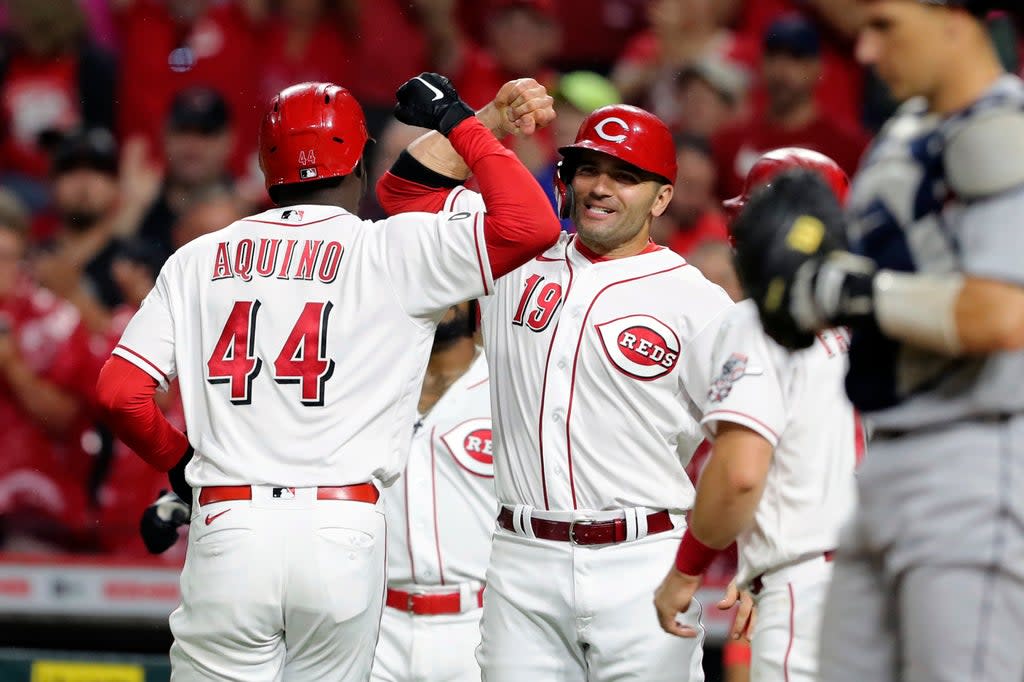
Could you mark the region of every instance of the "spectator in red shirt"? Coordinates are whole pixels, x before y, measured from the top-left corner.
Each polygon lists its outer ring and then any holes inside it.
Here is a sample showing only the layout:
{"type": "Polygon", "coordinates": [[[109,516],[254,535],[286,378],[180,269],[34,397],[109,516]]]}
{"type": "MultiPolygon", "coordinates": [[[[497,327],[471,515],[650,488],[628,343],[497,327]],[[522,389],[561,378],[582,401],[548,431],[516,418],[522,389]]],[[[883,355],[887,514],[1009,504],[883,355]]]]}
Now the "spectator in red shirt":
{"type": "Polygon", "coordinates": [[[75,308],[33,282],[25,272],[25,260],[27,220],[9,194],[0,198],[0,545],[7,549],[72,549],[92,546],[94,539],[87,485],[101,442],[90,426],[99,361],[90,345],[89,336],[75,308]]]}
{"type": "Polygon", "coordinates": [[[124,141],[140,135],[146,139],[155,160],[163,159],[163,126],[166,114],[176,94],[189,87],[202,86],[217,90],[230,106],[237,135],[232,142],[231,171],[238,176],[246,174],[253,163],[259,123],[265,103],[259,99],[257,83],[258,67],[262,47],[257,40],[256,17],[247,12],[247,8],[259,4],[232,1],[218,2],[211,0],[119,0],[116,18],[121,42],[118,107],[120,136],[124,141]]]}
{"type": "Polygon", "coordinates": [[[821,113],[814,99],[814,92],[821,75],[820,38],[814,25],[798,15],[790,15],[773,23],[765,34],[762,76],[768,104],[763,115],[754,117],[745,123],[722,132],[713,141],[718,172],[718,190],[720,199],[740,194],[747,171],[764,152],[784,146],[800,146],[824,153],[834,159],[849,175],[853,175],[868,141],[867,133],[853,125],[821,113]]]}
{"type": "Polygon", "coordinates": [[[112,58],[89,40],[84,17],[75,0],[12,0],[10,4],[11,20],[10,31],[0,41],[0,182],[13,188],[34,212],[44,207],[48,199],[45,183],[49,169],[49,144],[62,135],[83,126],[112,127],[114,115],[114,65],[112,58]]]}
{"type": "Polygon", "coordinates": [[[709,145],[705,139],[687,135],[677,136],[676,147],[678,171],[675,186],[675,192],[664,214],[655,220],[651,230],[653,240],[688,258],[691,251],[705,241],[728,241],[727,225],[714,195],[715,179],[715,169],[709,145]]]}

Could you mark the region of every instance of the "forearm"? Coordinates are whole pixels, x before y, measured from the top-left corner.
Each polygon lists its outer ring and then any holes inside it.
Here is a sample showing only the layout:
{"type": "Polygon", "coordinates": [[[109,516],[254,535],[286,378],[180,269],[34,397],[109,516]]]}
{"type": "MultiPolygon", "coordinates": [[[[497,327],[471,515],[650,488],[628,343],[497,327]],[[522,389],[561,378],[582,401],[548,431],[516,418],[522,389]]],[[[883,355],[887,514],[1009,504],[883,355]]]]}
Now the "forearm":
{"type": "Polygon", "coordinates": [[[98,401],[108,424],[116,435],[120,439],[149,464],[162,471],[168,471],[178,463],[188,448],[188,441],[185,435],[171,425],[154,402],[153,397],[157,388],[157,381],[121,357],[112,356],[106,363],[101,371],[97,385],[98,401]]]}
{"type": "MultiPolygon", "coordinates": [[[[410,155],[425,167],[434,172],[461,182],[470,176],[470,168],[445,136],[436,131],[430,131],[411,143],[407,149],[410,155]]],[[[497,138],[502,136],[502,117],[504,113],[491,103],[476,113],[477,118],[497,138]]]]}
{"type": "Polygon", "coordinates": [[[749,481],[744,469],[748,464],[748,458],[742,454],[719,452],[717,447],[701,475],[697,495],[689,526],[691,530],[704,544],[716,549],[724,549],[734,542],[739,534],[751,525],[764,488],[764,478],[754,484],[749,481]]]}
{"type": "Polygon", "coordinates": [[[751,524],[765,484],[773,453],[772,444],[759,434],[741,424],[719,422],[712,454],[701,476],[688,528],[680,544],[676,560],[676,569],[688,575],[701,575],[718,552],[731,544],[741,532],[751,524]]]}
{"type": "Polygon", "coordinates": [[[1019,350],[1024,347],[1024,288],[1004,282],[967,277],[955,303],[954,314],[957,333],[963,354],[983,354],[1001,351],[1019,350]]]}
{"type": "Polygon", "coordinates": [[[61,435],[71,427],[78,415],[80,407],[79,402],[75,397],[48,381],[35,375],[28,366],[19,359],[13,359],[4,371],[7,383],[21,407],[49,432],[54,435],[61,435]]]}
{"type": "Polygon", "coordinates": [[[1024,288],[1005,282],[950,273],[942,275],[897,273],[883,270],[875,275],[872,284],[874,317],[880,328],[890,338],[931,351],[951,355],[978,355],[1024,348],[1024,288]]]}
{"type": "Polygon", "coordinates": [[[454,148],[466,161],[477,180],[487,211],[484,221],[484,236],[493,277],[499,278],[542,252],[557,241],[561,228],[543,190],[527,169],[510,150],[504,148],[476,119],[468,119],[454,129],[450,136],[454,148]]]}

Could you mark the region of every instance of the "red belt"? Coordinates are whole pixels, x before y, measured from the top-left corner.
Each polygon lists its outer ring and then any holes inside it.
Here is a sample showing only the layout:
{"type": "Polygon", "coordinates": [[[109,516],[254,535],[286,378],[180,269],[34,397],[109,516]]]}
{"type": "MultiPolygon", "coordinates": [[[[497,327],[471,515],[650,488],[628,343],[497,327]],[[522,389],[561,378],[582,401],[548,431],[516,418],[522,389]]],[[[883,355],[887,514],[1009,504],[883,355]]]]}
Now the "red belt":
{"type": "MultiPolygon", "coordinates": [[[[375,504],[379,497],[379,491],[371,482],[344,486],[322,486],[317,488],[316,495],[317,500],[355,501],[375,504]]],[[[201,506],[213,503],[228,501],[247,500],[252,500],[252,486],[217,486],[201,488],[198,499],[201,506]]],[[[274,497],[280,497],[279,491],[290,490],[286,487],[273,489],[274,497]]]]}
{"type": "MultiPolygon", "coordinates": [[[[462,603],[460,591],[444,593],[427,593],[409,592],[396,589],[388,588],[386,598],[386,606],[415,615],[430,615],[457,614],[462,612],[462,603]]],[[[476,608],[483,607],[483,589],[474,590],[476,608]]]]}
{"type": "MultiPolygon", "coordinates": [[[[750,583],[750,593],[757,596],[764,588],[763,578],[769,571],[753,578],[750,583]]],[[[826,562],[832,562],[834,557],[834,550],[830,550],[822,553],[822,556],[826,562]]],[[[813,560],[816,557],[812,557],[813,560]]]]}
{"type": "MultiPolygon", "coordinates": [[[[621,543],[627,539],[627,530],[625,518],[602,521],[581,520],[572,522],[545,520],[533,517],[531,523],[534,534],[539,539],[568,542],[578,545],[595,545],[621,543]]],[[[651,535],[667,531],[675,528],[670,515],[666,509],[647,515],[647,534],[651,535]]],[[[503,506],[497,517],[498,524],[506,530],[517,532],[513,520],[513,510],[503,506]]]]}

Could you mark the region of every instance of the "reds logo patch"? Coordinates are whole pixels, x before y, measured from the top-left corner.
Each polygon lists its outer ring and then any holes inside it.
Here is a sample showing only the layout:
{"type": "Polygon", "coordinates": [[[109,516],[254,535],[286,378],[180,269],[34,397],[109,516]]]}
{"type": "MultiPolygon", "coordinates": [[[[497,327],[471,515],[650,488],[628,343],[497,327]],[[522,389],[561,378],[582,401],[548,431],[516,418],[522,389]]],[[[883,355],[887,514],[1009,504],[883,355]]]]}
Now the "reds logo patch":
{"type": "Polygon", "coordinates": [[[670,372],[675,366],[679,358],[680,344],[678,337],[672,329],[657,319],[646,315],[633,315],[595,325],[607,357],[618,370],[633,378],[646,381],[653,380],[670,372]]]}
{"type": "Polygon", "coordinates": [[[748,356],[738,353],[733,353],[723,365],[722,370],[718,377],[714,379],[708,391],[708,399],[712,402],[719,402],[727,397],[730,393],[734,384],[747,373],[748,356]]]}
{"type": "Polygon", "coordinates": [[[475,418],[462,423],[444,434],[440,438],[455,460],[460,466],[476,476],[494,478],[494,469],[492,443],[492,427],[490,419],[482,418],[475,418]]]}

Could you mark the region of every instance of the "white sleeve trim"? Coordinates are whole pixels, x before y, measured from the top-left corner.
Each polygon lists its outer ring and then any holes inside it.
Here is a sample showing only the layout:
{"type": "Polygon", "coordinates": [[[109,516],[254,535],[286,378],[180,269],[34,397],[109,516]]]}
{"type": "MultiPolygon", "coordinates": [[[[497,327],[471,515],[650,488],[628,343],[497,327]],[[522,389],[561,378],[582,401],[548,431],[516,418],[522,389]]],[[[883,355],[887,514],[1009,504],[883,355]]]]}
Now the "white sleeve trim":
{"type": "Polygon", "coordinates": [[[751,415],[731,410],[715,410],[705,414],[700,423],[709,440],[714,440],[717,434],[717,422],[722,421],[734,423],[744,426],[754,431],[766,439],[773,447],[777,447],[780,435],[767,425],[751,415]]]}
{"type": "Polygon", "coordinates": [[[125,346],[118,344],[112,352],[112,354],[122,358],[144,371],[158,382],[161,390],[168,390],[170,378],[153,363],[146,358],[141,354],[125,346]]]}

